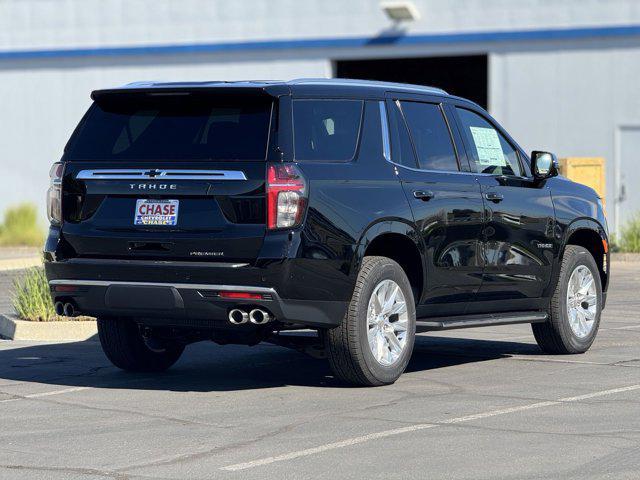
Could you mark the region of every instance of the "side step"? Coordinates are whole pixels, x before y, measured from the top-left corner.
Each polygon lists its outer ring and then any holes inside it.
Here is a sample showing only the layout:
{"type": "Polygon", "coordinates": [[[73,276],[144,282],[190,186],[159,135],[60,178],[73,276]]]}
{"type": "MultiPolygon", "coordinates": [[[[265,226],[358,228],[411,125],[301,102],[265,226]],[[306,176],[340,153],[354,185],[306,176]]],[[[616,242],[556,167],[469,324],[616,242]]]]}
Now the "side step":
{"type": "Polygon", "coordinates": [[[426,319],[416,320],[416,326],[417,332],[435,331],[477,327],[526,323],[534,323],[545,322],[548,318],[547,312],[507,312],[505,313],[483,314],[466,315],[450,317],[434,317],[426,319]]]}

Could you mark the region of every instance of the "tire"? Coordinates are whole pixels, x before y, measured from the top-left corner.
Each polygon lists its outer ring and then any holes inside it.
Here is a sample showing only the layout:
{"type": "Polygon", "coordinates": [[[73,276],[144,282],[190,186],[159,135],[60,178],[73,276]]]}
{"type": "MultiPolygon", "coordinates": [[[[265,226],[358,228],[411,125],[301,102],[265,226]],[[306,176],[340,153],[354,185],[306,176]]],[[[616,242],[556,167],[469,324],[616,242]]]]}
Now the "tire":
{"type": "Polygon", "coordinates": [[[137,325],[134,321],[123,318],[108,318],[106,319],[98,319],[97,324],[99,337],[102,348],[109,360],[117,367],[126,371],[141,372],[159,372],[164,371],[173,365],[180,357],[184,349],[184,345],[174,344],[165,346],[159,349],[150,349],[141,335],[137,325]]]}
{"type": "MultiPolygon", "coordinates": [[[[411,285],[403,269],[394,261],[387,257],[364,257],[347,312],[340,326],[323,332],[327,355],[332,370],[337,378],[347,383],[362,386],[378,386],[394,383],[404,371],[410,359],[413,350],[415,338],[415,305],[411,285]],[[406,309],[403,313],[390,315],[386,324],[382,316],[377,316],[377,321],[372,324],[372,341],[376,348],[376,352],[382,356],[382,360],[376,359],[369,341],[370,330],[368,321],[369,305],[370,299],[376,309],[379,304],[372,297],[374,290],[384,297],[384,293],[395,291],[394,282],[403,296],[406,309]],[[402,344],[402,349],[388,347],[387,352],[381,347],[393,333],[398,342],[394,346],[402,344]],[[389,357],[397,355],[396,359],[388,365],[389,357]],[[403,333],[401,328],[405,325],[407,330],[403,333]]],[[[402,309],[400,300],[392,306],[402,309]]],[[[396,292],[396,299],[400,299],[400,294],[396,292]]]]}
{"type": "MultiPolygon", "coordinates": [[[[549,321],[544,323],[532,324],[532,329],[536,340],[540,348],[545,352],[551,354],[574,354],[586,352],[594,341],[599,327],[602,305],[602,287],[598,268],[591,254],[584,247],[573,245],[567,245],[562,260],[558,282],[550,303],[549,316],[549,321]],[[572,322],[569,314],[567,293],[569,289],[569,282],[574,272],[584,272],[585,266],[591,274],[595,290],[595,313],[593,321],[589,321],[590,330],[579,335],[572,326],[572,322]]],[[[582,302],[576,309],[583,308],[589,302],[582,302]]],[[[592,294],[587,298],[593,298],[592,294]]]]}

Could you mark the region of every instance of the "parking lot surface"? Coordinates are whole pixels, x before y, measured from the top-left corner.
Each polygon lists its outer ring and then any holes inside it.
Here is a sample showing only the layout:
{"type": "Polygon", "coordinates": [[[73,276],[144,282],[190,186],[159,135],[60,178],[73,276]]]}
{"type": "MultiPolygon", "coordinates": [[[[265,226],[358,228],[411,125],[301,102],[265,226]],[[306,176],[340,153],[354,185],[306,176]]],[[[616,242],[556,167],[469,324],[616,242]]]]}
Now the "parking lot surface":
{"type": "Polygon", "coordinates": [[[498,479],[640,479],[640,263],[614,263],[609,297],[597,341],[587,355],[551,356],[541,354],[527,325],[466,330],[420,335],[408,370],[395,385],[373,389],[349,388],[334,381],[326,363],[277,346],[241,347],[201,343],[190,346],[175,367],[161,375],[128,374],[111,367],[95,341],[53,344],[0,341],[0,478],[93,479],[97,478],[222,479],[342,478],[498,479]]]}

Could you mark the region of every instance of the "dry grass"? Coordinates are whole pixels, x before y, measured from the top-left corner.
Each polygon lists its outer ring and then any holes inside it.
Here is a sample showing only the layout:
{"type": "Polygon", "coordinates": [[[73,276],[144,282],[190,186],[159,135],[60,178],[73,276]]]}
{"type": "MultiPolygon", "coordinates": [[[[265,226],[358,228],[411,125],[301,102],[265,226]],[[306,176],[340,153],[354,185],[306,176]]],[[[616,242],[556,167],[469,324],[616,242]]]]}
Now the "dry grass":
{"type": "Polygon", "coordinates": [[[25,274],[14,281],[14,285],[13,306],[19,318],[23,320],[39,322],[60,321],[85,321],[96,320],[92,317],[84,316],[70,317],[60,316],[56,315],[47,280],[42,267],[34,267],[27,270],[25,274]]]}
{"type": "Polygon", "coordinates": [[[10,207],[5,213],[4,220],[0,227],[0,246],[42,246],[44,242],[45,234],[38,222],[38,215],[36,205],[26,203],[10,207]]]}
{"type": "Polygon", "coordinates": [[[19,278],[14,281],[14,291],[13,304],[17,314],[20,319],[32,321],[52,321],[59,320],[59,317],[55,314],[53,302],[50,295],[48,283],[42,268],[35,267],[28,270],[25,275],[19,278]]]}
{"type": "Polygon", "coordinates": [[[640,253],[640,214],[637,214],[634,218],[625,225],[621,232],[619,244],[620,251],[630,253],[640,253]]]}

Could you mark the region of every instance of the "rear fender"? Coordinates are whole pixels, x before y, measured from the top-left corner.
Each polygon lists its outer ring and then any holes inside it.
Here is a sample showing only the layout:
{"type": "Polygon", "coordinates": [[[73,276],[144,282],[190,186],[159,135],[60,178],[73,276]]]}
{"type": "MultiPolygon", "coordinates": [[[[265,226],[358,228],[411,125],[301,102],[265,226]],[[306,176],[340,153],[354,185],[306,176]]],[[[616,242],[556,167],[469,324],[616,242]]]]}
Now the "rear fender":
{"type": "Polygon", "coordinates": [[[414,243],[420,254],[422,262],[422,270],[424,273],[424,249],[422,244],[418,239],[420,238],[414,227],[407,222],[396,220],[379,220],[368,227],[361,236],[357,245],[352,263],[352,274],[356,277],[361,265],[367,249],[373,240],[384,234],[393,233],[399,234],[408,238],[414,243]]]}

